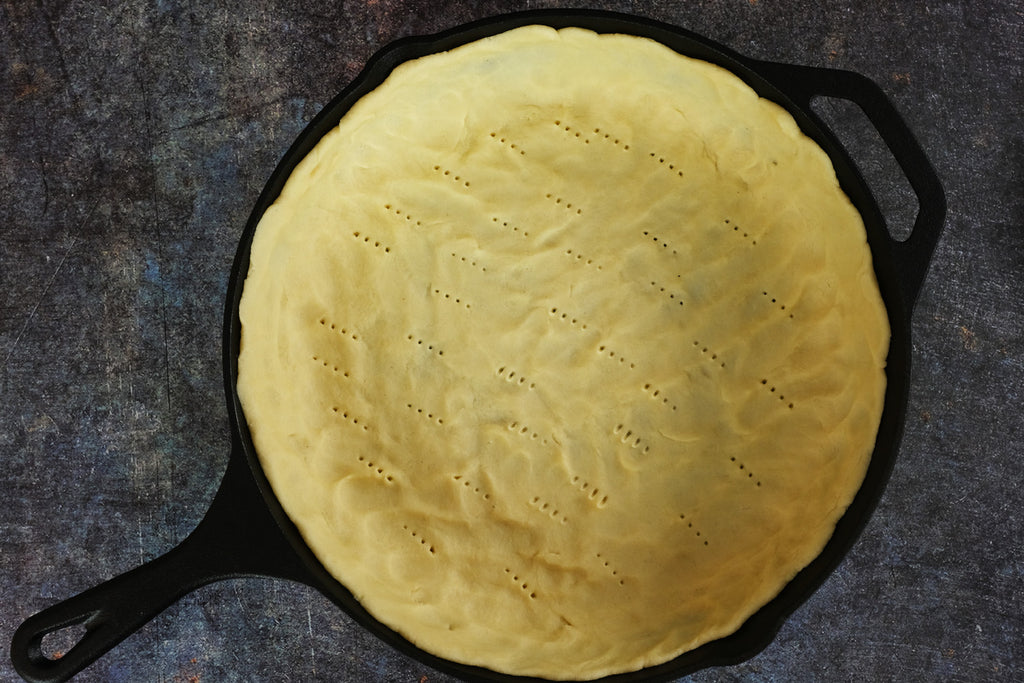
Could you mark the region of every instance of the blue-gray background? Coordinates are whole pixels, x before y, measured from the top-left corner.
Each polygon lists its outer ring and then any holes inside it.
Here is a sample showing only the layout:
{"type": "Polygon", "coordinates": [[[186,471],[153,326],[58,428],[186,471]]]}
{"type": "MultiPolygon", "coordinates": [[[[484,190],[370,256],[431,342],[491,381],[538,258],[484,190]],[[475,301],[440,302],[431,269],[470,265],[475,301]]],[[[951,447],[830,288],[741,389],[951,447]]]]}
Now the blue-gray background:
{"type": "MultiPolygon", "coordinates": [[[[226,464],[229,442],[221,363],[222,316],[227,279],[238,238],[259,191],[287,146],[324,104],[352,79],[372,53],[394,38],[437,31],[468,20],[549,3],[279,0],[38,1],[2,0],[0,4],[0,599],[0,633],[5,641],[29,614],[169,550],[195,526],[207,508],[226,464]]],[[[887,491],[859,541],[831,579],[788,621],[770,647],[744,664],[700,672],[693,681],[1020,680],[1024,677],[1024,515],[1022,511],[1024,348],[1024,145],[1021,140],[1023,7],[1018,2],[734,0],[717,2],[596,2],[589,5],[652,17],[696,31],[754,58],[860,71],[880,84],[914,130],[946,186],[951,212],[914,318],[913,380],[904,442],[887,491]]],[[[81,675],[85,681],[444,681],[450,679],[383,646],[314,590],[282,581],[239,578],[209,586],[185,597],[81,675]]],[[[843,131],[899,232],[913,216],[911,195],[844,106],[823,106],[843,131]]],[[[16,678],[9,662],[0,660],[0,680],[16,678]]]]}

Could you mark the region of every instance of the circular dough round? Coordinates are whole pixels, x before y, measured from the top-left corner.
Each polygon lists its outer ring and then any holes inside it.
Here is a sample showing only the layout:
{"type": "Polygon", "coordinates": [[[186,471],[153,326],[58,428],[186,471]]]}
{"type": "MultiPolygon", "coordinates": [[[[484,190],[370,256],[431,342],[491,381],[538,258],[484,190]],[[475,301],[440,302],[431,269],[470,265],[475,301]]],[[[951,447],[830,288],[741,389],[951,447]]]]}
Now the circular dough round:
{"type": "Polygon", "coordinates": [[[433,655],[506,673],[583,680],[653,665],[734,631],[821,551],[864,478],[882,410],[889,331],[861,218],[839,187],[829,159],[779,106],[760,98],[734,74],[642,38],[531,25],[404,64],[355,105],[298,166],[256,229],[239,313],[243,324],[237,388],[261,465],[283,507],[320,561],[375,617],[433,655]]]}

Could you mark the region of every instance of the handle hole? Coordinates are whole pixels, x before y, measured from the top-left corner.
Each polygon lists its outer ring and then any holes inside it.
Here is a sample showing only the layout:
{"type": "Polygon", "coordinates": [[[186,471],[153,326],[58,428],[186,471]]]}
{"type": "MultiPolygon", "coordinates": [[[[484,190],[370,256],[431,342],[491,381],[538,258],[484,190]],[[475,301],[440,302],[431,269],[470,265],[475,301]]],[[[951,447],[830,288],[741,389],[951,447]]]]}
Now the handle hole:
{"type": "Polygon", "coordinates": [[[43,635],[40,645],[40,653],[46,660],[57,661],[69,653],[87,634],[87,629],[85,623],[79,622],[49,632],[43,635]]]}
{"type": "Polygon", "coordinates": [[[897,241],[904,241],[911,235],[920,207],[917,197],[909,181],[875,127],[857,104],[849,100],[816,95],[810,102],[811,109],[823,120],[846,149],[871,192],[885,221],[890,236],[897,241]]]}

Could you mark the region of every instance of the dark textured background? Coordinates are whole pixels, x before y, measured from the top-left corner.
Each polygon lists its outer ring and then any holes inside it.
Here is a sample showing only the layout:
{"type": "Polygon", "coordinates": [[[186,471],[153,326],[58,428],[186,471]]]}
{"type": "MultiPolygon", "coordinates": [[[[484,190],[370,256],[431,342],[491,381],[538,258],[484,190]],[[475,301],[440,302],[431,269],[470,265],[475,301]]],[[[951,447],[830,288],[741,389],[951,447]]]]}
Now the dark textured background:
{"type": "MultiPolygon", "coordinates": [[[[393,38],[438,31],[467,20],[548,3],[294,0],[105,2],[1,0],[0,7],[0,473],[0,631],[5,641],[29,614],[170,549],[194,527],[209,505],[227,460],[229,442],[221,363],[221,326],[227,279],[237,240],[256,197],[281,154],[314,114],[357,74],[367,57],[393,38]]],[[[1019,2],[734,0],[727,2],[597,2],[592,6],[631,12],[688,27],[754,58],[856,70],[880,83],[913,129],[946,185],[949,203],[947,226],[914,318],[913,381],[904,443],[887,491],[857,545],[829,581],[787,622],[772,645],[743,665],[704,671],[694,681],[1012,680],[1024,678],[1024,515],[1022,511],[1024,354],[1024,227],[1022,53],[1024,10],[1019,2]]],[[[384,647],[313,590],[282,581],[241,578],[211,585],[185,597],[85,672],[82,681],[443,681],[449,679],[384,647]]],[[[899,232],[913,219],[907,191],[843,106],[824,107],[844,132],[899,232]]],[[[0,660],[0,680],[16,677],[9,663],[0,660]]]]}

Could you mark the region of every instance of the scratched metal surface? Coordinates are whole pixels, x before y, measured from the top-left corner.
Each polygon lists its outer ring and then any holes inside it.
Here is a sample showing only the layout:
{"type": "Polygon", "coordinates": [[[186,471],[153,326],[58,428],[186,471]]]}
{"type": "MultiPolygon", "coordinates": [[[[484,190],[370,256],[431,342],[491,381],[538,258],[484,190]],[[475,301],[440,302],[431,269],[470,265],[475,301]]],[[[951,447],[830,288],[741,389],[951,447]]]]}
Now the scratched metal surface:
{"type": "MultiPolygon", "coordinates": [[[[221,376],[221,321],[227,278],[237,239],[259,190],[284,150],[319,108],[355,76],[368,56],[393,38],[436,31],[470,19],[546,3],[455,2],[440,11],[424,1],[84,2],[2,2],[0,6],[0,437],[0,631],[5,641],[29,614],[165,552],[192,530],[208,506],[228,458],[228,430],[221,376]]],[[[1008,680],[1024,676],[1024,517],[1021,502],[1024,365],[1024,144],[1022,140],[1022,9],[1013,2],[879,3],[738,0],[731,2],[594,2],[591,6],[630,11],[690,28],[752,57],[856,70],[879,82],[915,131],[946,185],[951,212],[914,319],[914,376],[904,444],[885,496],[858,544],[830,580],[789,620],[767,650],[742,665],[698,672],[692,681],[1008,680]]],[[[450,679],[381,645],[319,594],[302,586],[266,579],[237,579],[208,586],[185,597],[82,674],[82,681],[444,681],[450,679]]],[[[903,230],[913,213],[887,158],[856,133],[850,142],[886,208],[903,230]]],[[[847,107],[828,105],[825,112],[844,129],[859,130],[847,107]]],[[[16,678],[7,660],[0,662],[0,680],[16,678]]]]}

